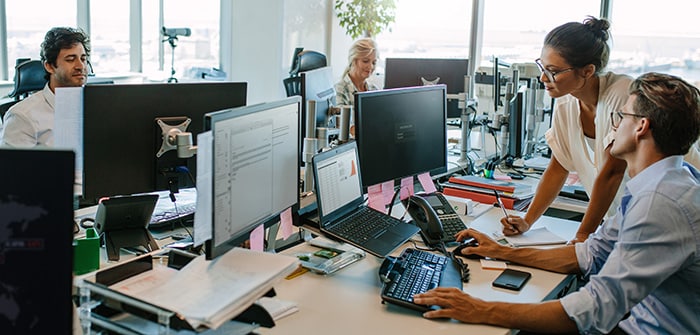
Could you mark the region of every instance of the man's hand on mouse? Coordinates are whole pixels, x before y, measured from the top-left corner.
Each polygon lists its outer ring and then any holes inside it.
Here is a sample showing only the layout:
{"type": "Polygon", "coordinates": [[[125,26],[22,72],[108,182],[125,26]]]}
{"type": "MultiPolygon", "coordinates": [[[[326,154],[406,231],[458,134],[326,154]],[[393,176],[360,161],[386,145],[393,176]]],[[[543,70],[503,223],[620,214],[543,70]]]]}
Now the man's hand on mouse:
{"type": "Polygon", "coordinates": [[[466,245],[462,244],[454,250],[455,254],[460,255],[465,257],[470,255],[481,258],[487,257],[494,258],[498,258],[499,253],[502,248],[508,248],[499,244],[499,243],[488,236],[480,232],[470,228],[470,229],[463,230],[456,234],[456,238],[458,242],[467,241],[466,245]]]}

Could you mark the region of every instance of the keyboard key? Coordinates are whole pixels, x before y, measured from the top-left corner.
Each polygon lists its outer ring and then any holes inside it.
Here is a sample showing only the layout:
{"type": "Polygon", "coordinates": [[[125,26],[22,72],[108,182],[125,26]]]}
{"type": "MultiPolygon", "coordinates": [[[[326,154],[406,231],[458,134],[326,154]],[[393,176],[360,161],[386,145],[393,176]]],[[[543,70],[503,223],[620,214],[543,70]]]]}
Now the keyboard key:
{"type": "Polygon", "coordinates": [[[440,286],[457,287],[462,289],[461,275],[448,257],[417,249],[406,248],[398,258],[386,258],[380,270],[380,277],[388,278],[389,282],[384,285],[381,295],[383,301],[410,308],[422,312],[433,309],[433,307],[413,303],[413,295],[425,292],[440,286]],[[388,270],[388,274],[381,273],[388,270]]]}

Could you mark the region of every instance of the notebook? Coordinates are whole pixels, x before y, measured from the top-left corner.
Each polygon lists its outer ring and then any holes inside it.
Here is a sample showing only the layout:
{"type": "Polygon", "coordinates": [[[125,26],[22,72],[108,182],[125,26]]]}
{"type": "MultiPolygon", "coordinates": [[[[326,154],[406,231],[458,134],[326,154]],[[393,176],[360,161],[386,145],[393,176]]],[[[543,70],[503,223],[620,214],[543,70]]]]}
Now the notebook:
{"type": "Polygon", "coordinates": [[[351,244],[369,253],[379,257],[385,257],[409,239],[419,231],[418,227],[370,208],[365,204],[356,143],[350,142],[316,155],[312,158],[312,167],[318,207],[320,229],[323,233],[351,244]],[[368,229],[376,229],[380,221],[388,221],[393,225],[385,229],[380,229],[363,238],[357,238],[341,233],[344,228],[355,223],[355,217],[359,215],[370,215],[372,219],[362,227],[368,229]]]}
{"type": "Polygon", "coordinates": [[[73,234],[73,195],[75,154],[71,151],[36,149],[0,149],[0,175],[2,179],[0,185],[0,252],[0,332],[5,334],[72,334],[72,280],[73,258],[72,250],[73,234]]]}

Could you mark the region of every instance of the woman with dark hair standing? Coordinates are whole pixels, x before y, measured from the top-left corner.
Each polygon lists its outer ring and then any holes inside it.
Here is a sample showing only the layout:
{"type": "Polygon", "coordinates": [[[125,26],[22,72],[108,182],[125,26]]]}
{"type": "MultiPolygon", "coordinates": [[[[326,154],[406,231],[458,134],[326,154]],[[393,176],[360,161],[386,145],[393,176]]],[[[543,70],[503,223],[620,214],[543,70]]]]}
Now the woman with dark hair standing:
{"type": "MultiPolygon", "coordinates": [[[[610,115],[620,110],[627,100],[631,77],[604,71],[610,55],[609,38],[609,21],[588,16],[582,23],[570,22],[557,27],[546,35],[540,57],[535,61],[541,71],[540,79],[549,95],[557,100],[553,109],[552,125],[545,136],[552,153],[551,160],[541,179],[529,209],[524,217],[510,216],[502,220],[504,235],[519,234],[526,231],[545,211],[554,200],[566,181],[570,172],[576,172],[581,183],[591,199],[575,238],[573,242],[581,242],[597,229],[606,214],[612,216],[619,202],[626,163],[611,156],[608,151],[612,141],[610,115]]],[[[696,167],[700,166],[700,154],[692,147],[685,159],[696,167]]]]}

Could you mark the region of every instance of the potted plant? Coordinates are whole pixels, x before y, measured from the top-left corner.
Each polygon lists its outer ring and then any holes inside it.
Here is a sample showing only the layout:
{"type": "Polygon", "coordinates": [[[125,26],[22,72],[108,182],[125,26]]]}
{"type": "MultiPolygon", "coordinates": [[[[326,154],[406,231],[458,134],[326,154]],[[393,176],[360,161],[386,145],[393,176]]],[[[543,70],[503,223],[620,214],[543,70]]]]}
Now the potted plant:
{"type": "Polygon", "coordinates": [[[354,39],[361,37],[371,37],[375,36],[388,27],[395,19],[395,9],[396,5],[394,0],[335,0],[335,8],[336,14],[340,21],[340,26],[344,28],[347,34],[354,39]]]}

